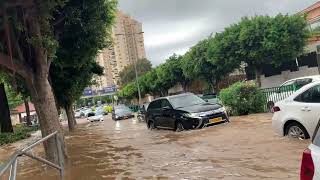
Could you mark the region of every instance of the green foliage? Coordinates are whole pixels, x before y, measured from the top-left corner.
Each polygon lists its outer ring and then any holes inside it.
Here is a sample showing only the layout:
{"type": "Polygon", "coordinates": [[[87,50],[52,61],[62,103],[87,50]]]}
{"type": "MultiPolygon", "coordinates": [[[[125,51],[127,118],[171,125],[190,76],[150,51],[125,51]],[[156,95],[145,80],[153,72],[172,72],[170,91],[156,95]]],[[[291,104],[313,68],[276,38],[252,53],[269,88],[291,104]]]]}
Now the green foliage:
{"type": "MultiPolygon", "coordinates": [[[[131,64],[127,66],[120,72],[120,83],[123,85],[134,81],[136,76],[135,75],[135,69],[134,64],[131,64]]],[[[140,76],[144,74],[152,69],[152,65],[150,61],[146,59],[140,59],[136,62],[137,72],[138,76],[140,76]]]]}
{"type": "Polygon", "coordinates": [[[320,33],[320,26],[318,26],[314,28],[311,30],[312,35],[319,35],[320,33]]]}
{"type": "Polygon", "coordinates": [[[239,26],[235,25],[232,25],[224,30],[223,32],[215,34],[214,38],[213,38],[209,41],[208,56],[209,57],[210,57],[209,61],[213,64],[215,65],[215,72],[211,73],[215,76],[216,83],[220,80],[225,76],[232,72],[236,69],[240,67],[241,62],[244,58],[240,56],[239,52],[237,51],[238,49],[238,44],[237,42],[239,38],[240,30],[239,26]]]}
{"type": "Polygon", "coordinates": [[[258,87],[253,83],[247,82],[238,82],[225,89],[221,90],[219,97],[223,104],[229,108],[231,109],[231,114],[234,115],[245,115],[255,113],[263,112],[264,108],[265,97],[258,87]]]}
{"type": "Polygon", "coordinates": [[[113,108],[111,105],[106,105],[108,106],[104,106],[105,113],[106,112],[111,113],[113,108]]]}
{"type": "MultiPolygon", "coordinates": [[[[243,18],[239,23],[229,26],[222,32],[209,37],[201,41],[191,48],[185,55],[181,56],[173,55],[162,64],[145,74],[139,77],[139,82],[141,91],[143,95],[147,93],[161,95],[165,95],[169,88],[180,82],[185,90],[188,83],[197,79],[204,79],[209,85],[208,89],[210,93],[219,81],[239,67],[242,62],[261,70],[262,65],[269,64],[276,67],[288,61],[296,58],[303,50],[308,33],[306,29],[306,23],[303,17],[296,15],[290,16],[281,14],[274,17],[264,16],[257,16],[250,18],[243,18]]],[[[119,93],[119,97],[132,99],[131,98],[137,97],[137,89],[135,83],[127,83],[119,93]]]]}
{"type": "Polygon", "coordinates": [[[250,66],[255,68],[257,81],[258,85],[261,85],[260,77],[262,72],[262,66],[268,64],[277,67],[291,60],[293,60],[299,55],[303,53],[303,50],[306,44],[306,40],[309,36],[309,32],[307,29],[307,25],[304,17],[297,15],[292,16],[280,14],[274,17],[266,16],[257,16],[250,18],[243,18],[239,24],[240,30],[239,38],[236,42],[239,48],[233,51],[236,51],[240,58],[250,66]]]}
{"type": "Polygon", "coordinates": [[[206,39],[201,41],[193,47],[185,54],[182,65],[183,67],[183,71],[184,75],[190,79],[195,79],[193,78],[198,77],[206,79],[208,76],[211,81],[211,78],[212,74],[205,69],[208,67],[209,71],[213,70],[215,68],[210,67],[210,64],[208,56],[208,45],[209,39],[206,39]]]}
{"type": "Polygon", "coordinates": [[[165,82],[166,86],[164,87],[168,87],[169,85],[169,88],[173,86],[178,82],[182,85],[185,90],[187,84],[191,81],[192,77],[188,77],[183,74],[183,70],[182,66],[184,62],[183,60],[183,56],[179,56],[175,54],[173,54],[173,55],[169,57],[163,65],[162,68],[162,72],[158,74],[158,78],[165,82]]]}
{"type": "Polygon", "coordinates": [[[96,56],[101,49],[105,48],[111,44],[111,30],[116,11],[117,1],[115,0],[68,0],[62,10],[65,15],[65,22],[62,34],[59,40],[60,45],[57,51],[57,60],[53,62],[50,70],[50,74],[55,95],[59,105],[62,107],[73,104],[73,102],[79,99],[84,89],[93,84],[92,79],[94,75],[103,75],[103,68],[96,63],[96,56]]]}
{"type": "Polygon", "coordinates": [[[231,50],[236,47],[235,42],[237,36],[232,33],[238,32],[234,27],[230,27],[223,32],[215,35],[214,37],[210,37],[206,39],[201,41],[196,45],[189,50],[184,56],[182,65],[183,71],[184,76],[191,79],[199,78],[204,80],[209,84],[208,91],[211,93],[217,82],[240,66],[240,60],[235,57],[231,50]]]}
{"type": "Polygon", "coordinates": [[[250,18],[243,18],[239,24],[240,28],[239,42],[239,53],[246,59],[242,59],[250,65],[259,66],[265,64],[271,64],[275,66],[280,66],[283,62],[294,59],[303,52],[303,49],[306,43],[306,39],[309,34],[306,25],[307,25],[305,19],[299,15],[294,15],[292,16],[280,14],[274,17],[264,16],[257,16],[250,18]]]}
{"type": "Polygon", "coordinates": [[[18,89],[14,89],[11,85],[7,84],[13,79],[11,78],[5,74],[0,72],[0,83],[4,83],[5,91],[7,96],[9,108],[12,109],[16,108],[19,105],[23,103],[22,95],[20,94],[18,89]]]}
{"type": "Polygon", "coordinates": [[[10,85],[5,84],[5,89],[8,100],[9,107],[11,110],[15,108],[24,102],[23,101],[23,100],[21,95],[15,91],[13,89],[10,85]]]}
{"type": "Polygon", "coordinates": [[[37,129],[30,127],[29,127],[22,125],[18,125],[14,127],[14,133],[0,133],[0,145],[11,143],[24,139],[25,139],[31,136],[31,132],[35,131],[37,129]]]}

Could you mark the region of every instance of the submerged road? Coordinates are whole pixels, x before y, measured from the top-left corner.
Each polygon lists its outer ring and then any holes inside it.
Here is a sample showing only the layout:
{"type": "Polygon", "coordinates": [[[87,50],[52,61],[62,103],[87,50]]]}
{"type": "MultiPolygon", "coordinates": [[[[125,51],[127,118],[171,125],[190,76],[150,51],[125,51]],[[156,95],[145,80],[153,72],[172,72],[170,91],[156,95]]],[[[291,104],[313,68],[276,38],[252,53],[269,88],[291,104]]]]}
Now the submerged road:
{"type": "MultiPolygon", "coordinates": [[[[65,180],[130,179],[228,179],[232,180],[275,179],[298,179],[302,152],[308,145],[309,141],[295,140],[279,137],[271,131],[271,114],[254,115],[231,118],[231,123],[214,126],[199,130],[186,131],[178,133],[165,130],[157,130],[149,131],[144,123],[139,122],[135,119],[113,122],[110,116],[106,116],[104,122],[89,123],[79,125],[76,131],[65,136],[68,147],[69,158],[66,164],[65,180]]],[[[58,173],[54,170],[27,158],[21,158],[18,167],[18,180],[45,180],[58,179],[58,173]]],[[[12,153],[12,146],[0,148],[0,160],[4,158],[6,154],[12,153]]],[[[42,148],[37,148],[34,153],[40,152],[42,148]]]]}

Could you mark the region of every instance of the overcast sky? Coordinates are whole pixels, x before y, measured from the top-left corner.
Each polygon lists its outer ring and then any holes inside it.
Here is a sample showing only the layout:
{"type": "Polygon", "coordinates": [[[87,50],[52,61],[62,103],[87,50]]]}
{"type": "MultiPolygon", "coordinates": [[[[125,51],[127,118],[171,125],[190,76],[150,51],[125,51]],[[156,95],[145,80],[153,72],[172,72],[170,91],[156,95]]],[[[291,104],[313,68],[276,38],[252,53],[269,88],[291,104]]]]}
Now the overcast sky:
{"type": "Polygon", "coordinates": [[[164,62],[166,58],[174,53],[183,54],[200,40],[205,38],[212,33],[221,31],[230,24],[238,22],[242,16],[263,15],[274,15],[279,13],[288,14],[293,14],[315,3],[318,0],[119,0],[119,9],[131,16],[135,19],[143,23],[143,27],[147,57],[151,61],[154,66],[164,62]]]}

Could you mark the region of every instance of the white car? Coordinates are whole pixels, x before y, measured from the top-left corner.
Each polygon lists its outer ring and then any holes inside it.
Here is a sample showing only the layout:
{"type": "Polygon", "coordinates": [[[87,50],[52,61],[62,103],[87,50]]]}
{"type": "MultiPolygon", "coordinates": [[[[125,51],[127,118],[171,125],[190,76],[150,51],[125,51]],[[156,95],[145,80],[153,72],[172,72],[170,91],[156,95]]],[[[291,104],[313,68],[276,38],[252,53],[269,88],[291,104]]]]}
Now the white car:
{"type": "Polygon", "coordinates": [[[90,114],[94,112],[90,109],[84,109],[82,112],[84,117],[88,117],[89,115],[90,114]]]}
{"type": "Polygon", "coordinates": [[[316,180],[320,179],[320,130],[319,128],[320,122],[319,122],[313,135],[312,142],[309,146],[303,153],[301,164],[300,177],[301,180],[312,180],[312,179],[316,180]]]}
{"type": "Polygon", "coordinates": [[[103,109],[100,109],[96,110],[96,111],[94,116],[91,116],[86,119],[91,122],[98,121],[104,121],[104,117],[105,113],[103,109]]]}
{"type": "Polygon", "coordinates": [[[84,113],[80,110],[76,110],[74,114],[75,114],[75,118],[81,118],[83,114],[84,113]]]}
{"type": "MultiPolygon", "coordinates": [[[[320,75],[315,75],[313,76],[309,76],[292,79],[287,81],[280,85],[276,92],[274,92],[274,88],[269,88],[271,89],[271,93],[266,92],[267,96],[267,105],[270,110],[271,110],[275,103],[284,99],[288,97],[292,94],[297,90],[306,85],[313,82],[320,81],[320,75]]],[[[268,89],[265,90],[268,91],[268,89]]]]}
{"type": "Polygon", "coordinates": [[[309,84],[303,87],[283,101],[277,102],[272,109],[274,113],[272,120],[272,125],[275,131],[279,134],[283,136],[287,135],[291,137],[302,139],[306,139],[310,137],[313,133],[316,127],[318,121],[320,117],[320,80],[309,84]]]}

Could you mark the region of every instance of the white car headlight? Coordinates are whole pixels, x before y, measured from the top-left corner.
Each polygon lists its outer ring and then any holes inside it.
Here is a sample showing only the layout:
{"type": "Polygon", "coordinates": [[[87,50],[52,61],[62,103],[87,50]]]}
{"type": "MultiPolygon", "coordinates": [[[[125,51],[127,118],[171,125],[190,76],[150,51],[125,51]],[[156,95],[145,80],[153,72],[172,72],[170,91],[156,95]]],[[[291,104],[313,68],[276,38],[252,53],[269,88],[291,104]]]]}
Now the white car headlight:
{"type": "Polygon", "coordinates": [[[213,111],[214,114],[220,113],[224,112],[225,114],[226,110],[224,107],[221,107],[221,108],[214,110],[213,111]]]}
{"type": "Polygon", "coordinates": [[[187,113],[183,114],[185,117],[194,118],[200,118],[201,113],[187,113]]]}

